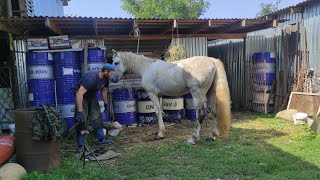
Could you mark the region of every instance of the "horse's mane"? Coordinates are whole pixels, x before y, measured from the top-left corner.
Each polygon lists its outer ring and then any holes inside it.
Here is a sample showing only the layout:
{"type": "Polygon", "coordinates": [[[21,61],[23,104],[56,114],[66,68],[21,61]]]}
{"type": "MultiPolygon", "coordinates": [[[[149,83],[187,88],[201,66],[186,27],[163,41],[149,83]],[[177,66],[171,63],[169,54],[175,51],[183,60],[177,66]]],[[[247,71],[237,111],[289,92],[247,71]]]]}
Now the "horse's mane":
{"type": "Polygon", "coordinates": [[[150,63],[152,63],[156,61],[156,59],[150,58],[143,55],[138,55],[131,52],[117,52],[118,56],[120,56],[124,62],[125,63],[129,65],[129,63],[132,63],[134,61],[142,61],[150,63]]]}
{"type": "Polygon", "coordinates": [[[135,65],[136,66],[148,65],[156,61],[157,59],[150,58],[143,55],[138,55],[131,52],[117,52],[117,55],[120,56],[123,62],[127,67],[132,67],[129,69],[134,69],[135,65]]]}

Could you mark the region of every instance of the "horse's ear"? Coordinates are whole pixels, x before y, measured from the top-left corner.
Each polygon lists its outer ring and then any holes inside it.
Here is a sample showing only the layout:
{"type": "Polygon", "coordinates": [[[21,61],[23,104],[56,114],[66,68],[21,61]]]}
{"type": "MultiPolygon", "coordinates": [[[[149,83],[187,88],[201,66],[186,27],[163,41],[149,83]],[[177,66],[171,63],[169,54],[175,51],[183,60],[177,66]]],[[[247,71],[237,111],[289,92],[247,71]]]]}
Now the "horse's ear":
{"type": "Polygon", "coordinates": [[[112,48],[113,55],[116,56],[117,55],[117,51],[113,49],[112,48]]]}

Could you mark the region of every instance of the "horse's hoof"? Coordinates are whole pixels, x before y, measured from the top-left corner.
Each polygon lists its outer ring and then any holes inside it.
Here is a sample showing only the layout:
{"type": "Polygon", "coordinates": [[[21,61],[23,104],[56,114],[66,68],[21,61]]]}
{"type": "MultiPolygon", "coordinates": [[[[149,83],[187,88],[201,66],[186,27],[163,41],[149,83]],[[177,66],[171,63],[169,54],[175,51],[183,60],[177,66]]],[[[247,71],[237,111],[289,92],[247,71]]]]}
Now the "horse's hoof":
{"type": "Polygon", "coordinates": [[[161,137],[157,135],[154,137],[154,140],[160,140],[165,139],[165,137],[161,137]]]}
{"type": "Polygon", "coordinates": [[[193,138],[189,138],[187,141],[188,145],[189,144],[195,145],[196,144],[193,138]]]}
{"type": "Polygon", "coordinates": [[[210,136],[206,138],[206,140],[211,141],[216,141],[217,140],[217,136],[210,136]]]}

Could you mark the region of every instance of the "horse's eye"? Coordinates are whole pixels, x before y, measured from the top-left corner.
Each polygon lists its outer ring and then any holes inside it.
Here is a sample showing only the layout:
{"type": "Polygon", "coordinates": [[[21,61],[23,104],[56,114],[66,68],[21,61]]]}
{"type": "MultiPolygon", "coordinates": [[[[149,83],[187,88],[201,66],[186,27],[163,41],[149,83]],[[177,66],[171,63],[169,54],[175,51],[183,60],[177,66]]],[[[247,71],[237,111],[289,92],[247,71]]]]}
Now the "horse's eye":
{"type": "Polygon", "coordinates": [[[116,62],[115,65],[118,65],[120,63],[116,62]]]}

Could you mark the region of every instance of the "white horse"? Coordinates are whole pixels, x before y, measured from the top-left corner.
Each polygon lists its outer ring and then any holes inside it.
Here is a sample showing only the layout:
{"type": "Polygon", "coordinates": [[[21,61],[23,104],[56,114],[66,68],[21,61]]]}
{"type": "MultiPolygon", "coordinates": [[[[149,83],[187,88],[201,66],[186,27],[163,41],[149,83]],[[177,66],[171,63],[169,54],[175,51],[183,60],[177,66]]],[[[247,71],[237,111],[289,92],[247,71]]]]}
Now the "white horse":
{"type": "Polygon", "coordinates": [[[162,100],[162,95],[171,96],[181,96],[190,92],[193,96],[193,100],[196,111],[196,125],[191,137],[186,141],[191,144],[195,144],[195,141],[200,139],[200,133],[203,121],[206,116],[206,112],[204,110],[207,106],[211,111],[211,118],[213,122],[212,130],[209,135],[209,139],[214,140],[219,136],[223,137],[227,137],[230,129],[231,117],[230,94],[226,75],[223,63],[219,60],[214,58],[203,56],[197,56],[170,63],[162,60],[149,58],[143,55],[139,55],[129,52],[118,52],[113,50],[113,65],[115,65],[115,72],[110,79],[112,82],[116,83],[127,70],[131,70],[135,74],[140,75],[142,80],[141,84],[148,94],[154,105],[159,125],[159,131],[156,138],[165,138],[166,132],[163,121],[162,100]]]}

